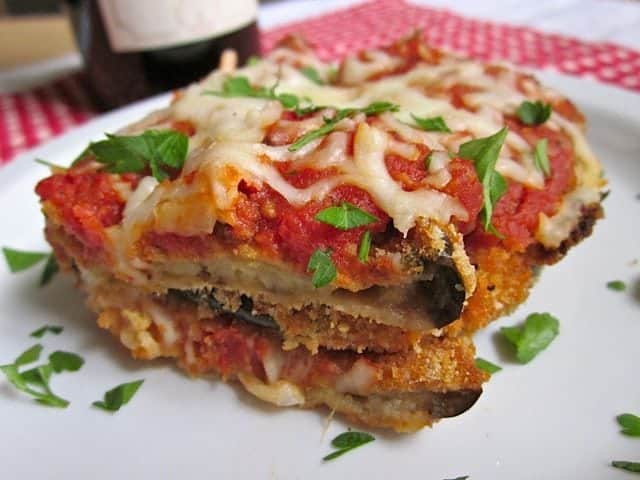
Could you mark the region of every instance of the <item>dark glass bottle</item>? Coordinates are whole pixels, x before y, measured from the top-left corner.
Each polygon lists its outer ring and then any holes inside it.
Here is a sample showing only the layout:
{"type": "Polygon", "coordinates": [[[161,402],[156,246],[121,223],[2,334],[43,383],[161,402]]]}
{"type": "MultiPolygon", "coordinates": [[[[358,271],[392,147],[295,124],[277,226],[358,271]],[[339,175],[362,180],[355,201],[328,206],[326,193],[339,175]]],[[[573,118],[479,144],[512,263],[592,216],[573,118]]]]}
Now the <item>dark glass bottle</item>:
{"type": "Polygon", "coordinates": [[[224,49],[231,48],[237,51],[240,64],[259,51],[258,29],[256,22],[257,4],[255,0],[69,0],[72,21],[95,102],[101,109],[111,109],[154,94],[184,86],[199,79],[215,68],[224,49]]]}

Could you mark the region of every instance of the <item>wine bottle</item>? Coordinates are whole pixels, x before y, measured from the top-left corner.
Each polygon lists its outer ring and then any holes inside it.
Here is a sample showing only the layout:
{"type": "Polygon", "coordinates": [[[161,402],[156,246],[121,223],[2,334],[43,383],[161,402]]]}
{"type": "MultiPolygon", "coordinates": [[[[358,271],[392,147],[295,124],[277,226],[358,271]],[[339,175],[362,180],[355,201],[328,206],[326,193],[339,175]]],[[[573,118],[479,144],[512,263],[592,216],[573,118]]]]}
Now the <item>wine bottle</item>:
{"type": "Polygon", "coordinates": [[[240,63],[259,51],[259,44],[257,22],[257,0],[69,0],[72,21],[94,99],[101,109],[110,109],[158,93],[183,86],[199,79],[215,68],[224,49],[231,48],[236,50],[240,63]]]}

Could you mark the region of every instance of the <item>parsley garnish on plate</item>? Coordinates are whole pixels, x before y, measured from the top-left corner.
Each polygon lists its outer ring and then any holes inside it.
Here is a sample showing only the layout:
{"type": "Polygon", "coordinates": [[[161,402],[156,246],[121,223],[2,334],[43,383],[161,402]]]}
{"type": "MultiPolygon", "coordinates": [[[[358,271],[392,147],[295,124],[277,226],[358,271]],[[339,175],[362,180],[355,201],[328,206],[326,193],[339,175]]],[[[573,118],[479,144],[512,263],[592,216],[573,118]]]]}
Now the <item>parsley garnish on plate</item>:
{"type": "Polygon", "coordinates": [[[475,359],[475,366],[479,369],[487,373],[492,374],[496,373],[502,370],[502,367],[492,363],[482,358],[479,357],[475,359]]]}
{"type": "Polygon", "coordinates": [[[297,139],[294,143],[289,146],[288,150],[293,152],[298,150],[307,144],[332,132],[340,121],[348,117],[354,116],[359,113],[363,113],[367,116],[374,116],[389,111],[397,111],[400,106],[387,102],[374,102],[362,108],[349,108],[337,110],[332,118],[324,117],[325,124],[317,129],[308,132],[297,139]]]}
{"type": "Polygon", "coordinates": [[[616,417],[618,423],[622,428],[620,432],[628,436],[640,437],[640,417],[633,414],[628,413],[624,413],[616,417]]]}
{"type": "Polygon", "coordinates": [[[361,236],[359,245],[358,250],[358,258],[361,263],[367,263],[369,255],[371,243],[371,232],[367,230],[361,236]]]}
{"type": "Polygon", "coordinates": [[[640,462],[623,461],[615,460],[611,462],[612,466],[619,469],[625,470],[629,472],[636,473],[640,473],[640,462]]]}
{"type": "Polygon", "coordinates": [[[352,450],[375,440],[375,438],[370,433],[355,431],[349,431],[341,434],[334,438],[331,443],[336,450],[333,452],[323,457],[323,461],[328,461],[336,458],[352,450]]]}
{"type": "Polygon", "coordinates": [[[17,273],[29,269],[46,258],[47,259],[39,281],[39,286],[43,286],[47,284],[58,271],[58,265],[55,258],[52,253],[26,251],[18,250],[6,247],[3,247],[2,250],[9,269],[12,273],[17,273]]]}
{"type": "Polygon", "coordinates": [[[620,280],[614,280],[606,283],[607,288],[614,291],[625,291],[626,289],[626,283],[620,280]]]}
{"type": "Polygon", "coordinates": [[[187,156],[188,146],[188,137],[180,132],[172,130],[148,130],[139,135],[125,136],[106,134],[107,139],[91,143],[88,148],[89,152],[93,154],[98,162],[105,164],[109,172],[114,173],[141,172],[149,167],[152,174],[159,182],[170,176],[166,169],[181,169],[187,156]]]}
{"type": "Polygon", "coordinates": [[[36,338],[41,338],[47,333],[51,333],[55,335],[59,335],[63,331],[63,327],[61,326],[50,325],[46,325],[30,333],[30,336],[36,338]]]}
{"type": "Polygon", "coordinates": [[[459,151],[459,156],[474,162],[475,168],[483,188],[483,207],[481,214],[485,230],[492,233],[499,235],[491,222],[494,207],[507,190],[507,183],[503,176],[496,170],[496,166],[499,154],[508,132],[506,127],[491,136],[472,140],[461,145],[459,151]]]}
{"type": "Polygon", "coordinates": [[[530,361],[548,346],[559,333],[559,321],[554,317],[548,313],[531,313],[525,320],[524,324],[519,326],[506,327],[502,327],[500,331],[503,335],[513,346],[516,352],[516,357],[520,363],[527,363],[530,361]]]}
{"type": "Polygon", "coordinates": [[[76,371],[80,369],[84,362],[82,358],[75,354],[69,352],[55,351],[49,357],[49,363],[37,366],[20,373],[19,367],[38,361],[43,348],[41,344],[35,344],[18,356],[12,364],[0,366],[0,369],[15,388],[33,397],[35,401],[44,405],[62,408],[66,408],[70,402],[53,393],[50,387],[50,380],[53,373],[59,373],[63,371],[76,371]]]}
{"type": "Polygon", "coordinates": [[[145,380],[141,379],[136,381],[121,384],[106,392],[102,401],[95,401],[92,405],[109,412],[113,412],[117,411],[131,400],[145,380]]]}
{"type": "Polygon", "coordinates": [[[548,144],[548,140],[545,138],[537,141],[534,150],[534,164],[537,169],[543,173],[545,177],[549,177],[551,173],[549,161],[547,151],[548,144]]]}
{"type": "Polygon", "coordinates": [[[531,102],[529,101],[523,101],[516,112],[519,119],[526,125],[538,125],[542,124],[548,120],[552,112],[552,106],[549,104],[545,104],[540,101],[531,102]]]}
{"type": "Polygon", "coordinates": [[[313,271],[312,283],[315,288],[319,288],[327,285],[333,281],[336,278],[337,274],[336,268],[331,258],[331,250],[316,249],[310,257],[307,267],[307,272],[313,271]]]}
{"type": "Polygon", "coordinates": [[[415,115],[411,114],[416,126],[421,129],[427,131],[434,131],[438,132],[451,133],[451,131],[445,122],[442,116],[431,117],[427,118],[422,118],[415,115]]]}
{"type": "Polygon", "coordinates": [[[347,230],[373,223],[379,220],[376,216],[372,215],[356,206],[347,202],[343,202],[338,205],[326,208],[320,211],[315,215],[315,219],[341,230],[347,230]]]}

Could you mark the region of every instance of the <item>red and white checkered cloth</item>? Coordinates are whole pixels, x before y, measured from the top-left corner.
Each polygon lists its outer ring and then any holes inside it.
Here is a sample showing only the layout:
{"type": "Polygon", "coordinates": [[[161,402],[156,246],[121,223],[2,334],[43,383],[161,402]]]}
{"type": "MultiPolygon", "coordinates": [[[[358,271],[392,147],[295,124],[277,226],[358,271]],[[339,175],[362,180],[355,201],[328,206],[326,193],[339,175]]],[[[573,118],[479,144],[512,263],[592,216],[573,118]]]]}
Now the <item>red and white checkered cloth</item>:
{"type": "MultiPolygon", "coordinates": [[[[299,22],[292,23],[264,32],[262,36],[262,48],[266,53],[285,34],[299,32],[317,46],[318,55],[325,60],[331,60],[359,50],[386,44],[406,34],[415,28],[423,29],[425,37],[431,44],[482,60],[506,60],[516,64],[534,68],[551,68],[570,75],[591,77],[603,82],[640,92],[640,52],[611,43],[591,43],[567,36],[543,33],[530,28],[489,22],[464,17],[450,11],[412,5],[398,0],[375,0],[353,7],[299,22]]],[[[96,113],[87,96],[82,74],[75,74],[43,87],[15,94],[0,94],[0,164],[5,163],[18,153],[34,146],[74,126],[84,122],[96,113]]]]}

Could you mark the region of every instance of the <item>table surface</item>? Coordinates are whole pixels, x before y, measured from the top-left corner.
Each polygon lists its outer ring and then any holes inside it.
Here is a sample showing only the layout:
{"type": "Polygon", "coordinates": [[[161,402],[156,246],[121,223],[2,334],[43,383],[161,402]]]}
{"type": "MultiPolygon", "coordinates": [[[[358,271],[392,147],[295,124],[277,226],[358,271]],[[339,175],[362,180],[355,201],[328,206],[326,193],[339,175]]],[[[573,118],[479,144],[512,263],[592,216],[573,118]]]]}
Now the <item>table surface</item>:
{"type": "MultiPolygon", "coordinates": [[[[492,2],[479,2],[475,0],[458,0],[454,2],[443,0],[408,0],[412,3],[451,10],[463,15],[494,22],[503,22],[531,27],[542,31],[572,36],[588,41],[617,43],[640,51],[640,1],[632,0],[537,0],[533,2],[524,2],[516,0],[496,0],[492,2]]],[[[29,89],[81,67],[81,60],[77,52],[33,64],[0,72],[0,93],[29,89]]],[[[264,30],[362,2],[362,0],[279,0],[260,5],[259,23],[264,30]]]]}

